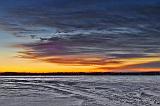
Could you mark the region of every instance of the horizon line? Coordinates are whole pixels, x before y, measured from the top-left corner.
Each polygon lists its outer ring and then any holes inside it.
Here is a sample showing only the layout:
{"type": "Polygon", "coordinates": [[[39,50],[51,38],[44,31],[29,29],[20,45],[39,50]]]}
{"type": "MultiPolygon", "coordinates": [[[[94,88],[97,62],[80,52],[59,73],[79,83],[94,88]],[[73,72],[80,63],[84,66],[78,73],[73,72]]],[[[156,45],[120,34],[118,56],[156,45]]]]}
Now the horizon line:
{"type": "Polygon", "coordinates": [[[24,76],[31,75],[43,75],[41,76],[46,75],[54,75],[52,76],[57,75],[160,75],[160,71],[153,71],[155,72],[151,71],[153,72],[53,72],[43,73],[39,73],[25,72],[0,72],[0,76],[4,76],[2,75],[7,76],[14,76],[14,75],[16,76],[21,75],[19,76],[24,75],[24,76]]]}

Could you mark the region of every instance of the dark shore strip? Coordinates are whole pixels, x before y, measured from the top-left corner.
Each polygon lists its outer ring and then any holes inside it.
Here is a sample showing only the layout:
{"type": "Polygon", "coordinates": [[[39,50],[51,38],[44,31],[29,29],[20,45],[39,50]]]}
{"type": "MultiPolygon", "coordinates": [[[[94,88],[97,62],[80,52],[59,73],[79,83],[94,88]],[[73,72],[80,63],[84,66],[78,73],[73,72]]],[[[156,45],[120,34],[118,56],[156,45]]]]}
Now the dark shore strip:
{"type": "Polygon", "coordinates": [[[4,73],[0,73],[0,76],[35,76],[33,75],[38,76],[50,76],[65,75],[160,75],[160,72],[93,72],[89,73],[85,72],[64,72],[50,73],[26,73],[12,72],[2,72],[4,73]]]}

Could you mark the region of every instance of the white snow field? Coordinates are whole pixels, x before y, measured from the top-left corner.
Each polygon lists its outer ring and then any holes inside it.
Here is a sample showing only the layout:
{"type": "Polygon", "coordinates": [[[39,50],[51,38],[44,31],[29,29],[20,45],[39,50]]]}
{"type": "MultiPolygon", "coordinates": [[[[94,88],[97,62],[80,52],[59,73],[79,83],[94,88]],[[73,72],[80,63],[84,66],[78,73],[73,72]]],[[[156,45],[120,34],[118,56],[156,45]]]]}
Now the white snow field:
{"type": "Polygon", "coordinates": [[[160,106],[160,76],[29,76],[13,77],[0,76],[0,106],[160,106]]]}

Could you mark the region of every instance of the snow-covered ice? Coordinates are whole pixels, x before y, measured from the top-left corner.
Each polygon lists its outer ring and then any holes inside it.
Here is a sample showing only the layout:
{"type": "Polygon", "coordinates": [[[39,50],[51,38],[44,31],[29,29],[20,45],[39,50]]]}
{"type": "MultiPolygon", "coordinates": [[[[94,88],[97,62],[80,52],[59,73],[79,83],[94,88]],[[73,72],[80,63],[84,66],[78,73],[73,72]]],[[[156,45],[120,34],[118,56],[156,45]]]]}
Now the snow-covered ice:
{"type": "Polygon", "coordinates": [[[160,76],[52,76],[36,76],[6,77],[0,76],[0,106],[160,106],[160,76]]]}

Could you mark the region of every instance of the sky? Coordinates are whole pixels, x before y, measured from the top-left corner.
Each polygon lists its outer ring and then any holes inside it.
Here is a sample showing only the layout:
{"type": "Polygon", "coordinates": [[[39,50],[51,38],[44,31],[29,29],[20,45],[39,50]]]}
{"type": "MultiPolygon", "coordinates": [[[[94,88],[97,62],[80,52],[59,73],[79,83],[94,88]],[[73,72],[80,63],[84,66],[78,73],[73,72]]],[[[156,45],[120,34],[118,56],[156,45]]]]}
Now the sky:
{"type": "Polygon", "coordinates": [[[32,73],[63,72],[137,72],[160,71],[160,0],[1,0],[0,3],[0,72],[28,72],[32,73]]]}

